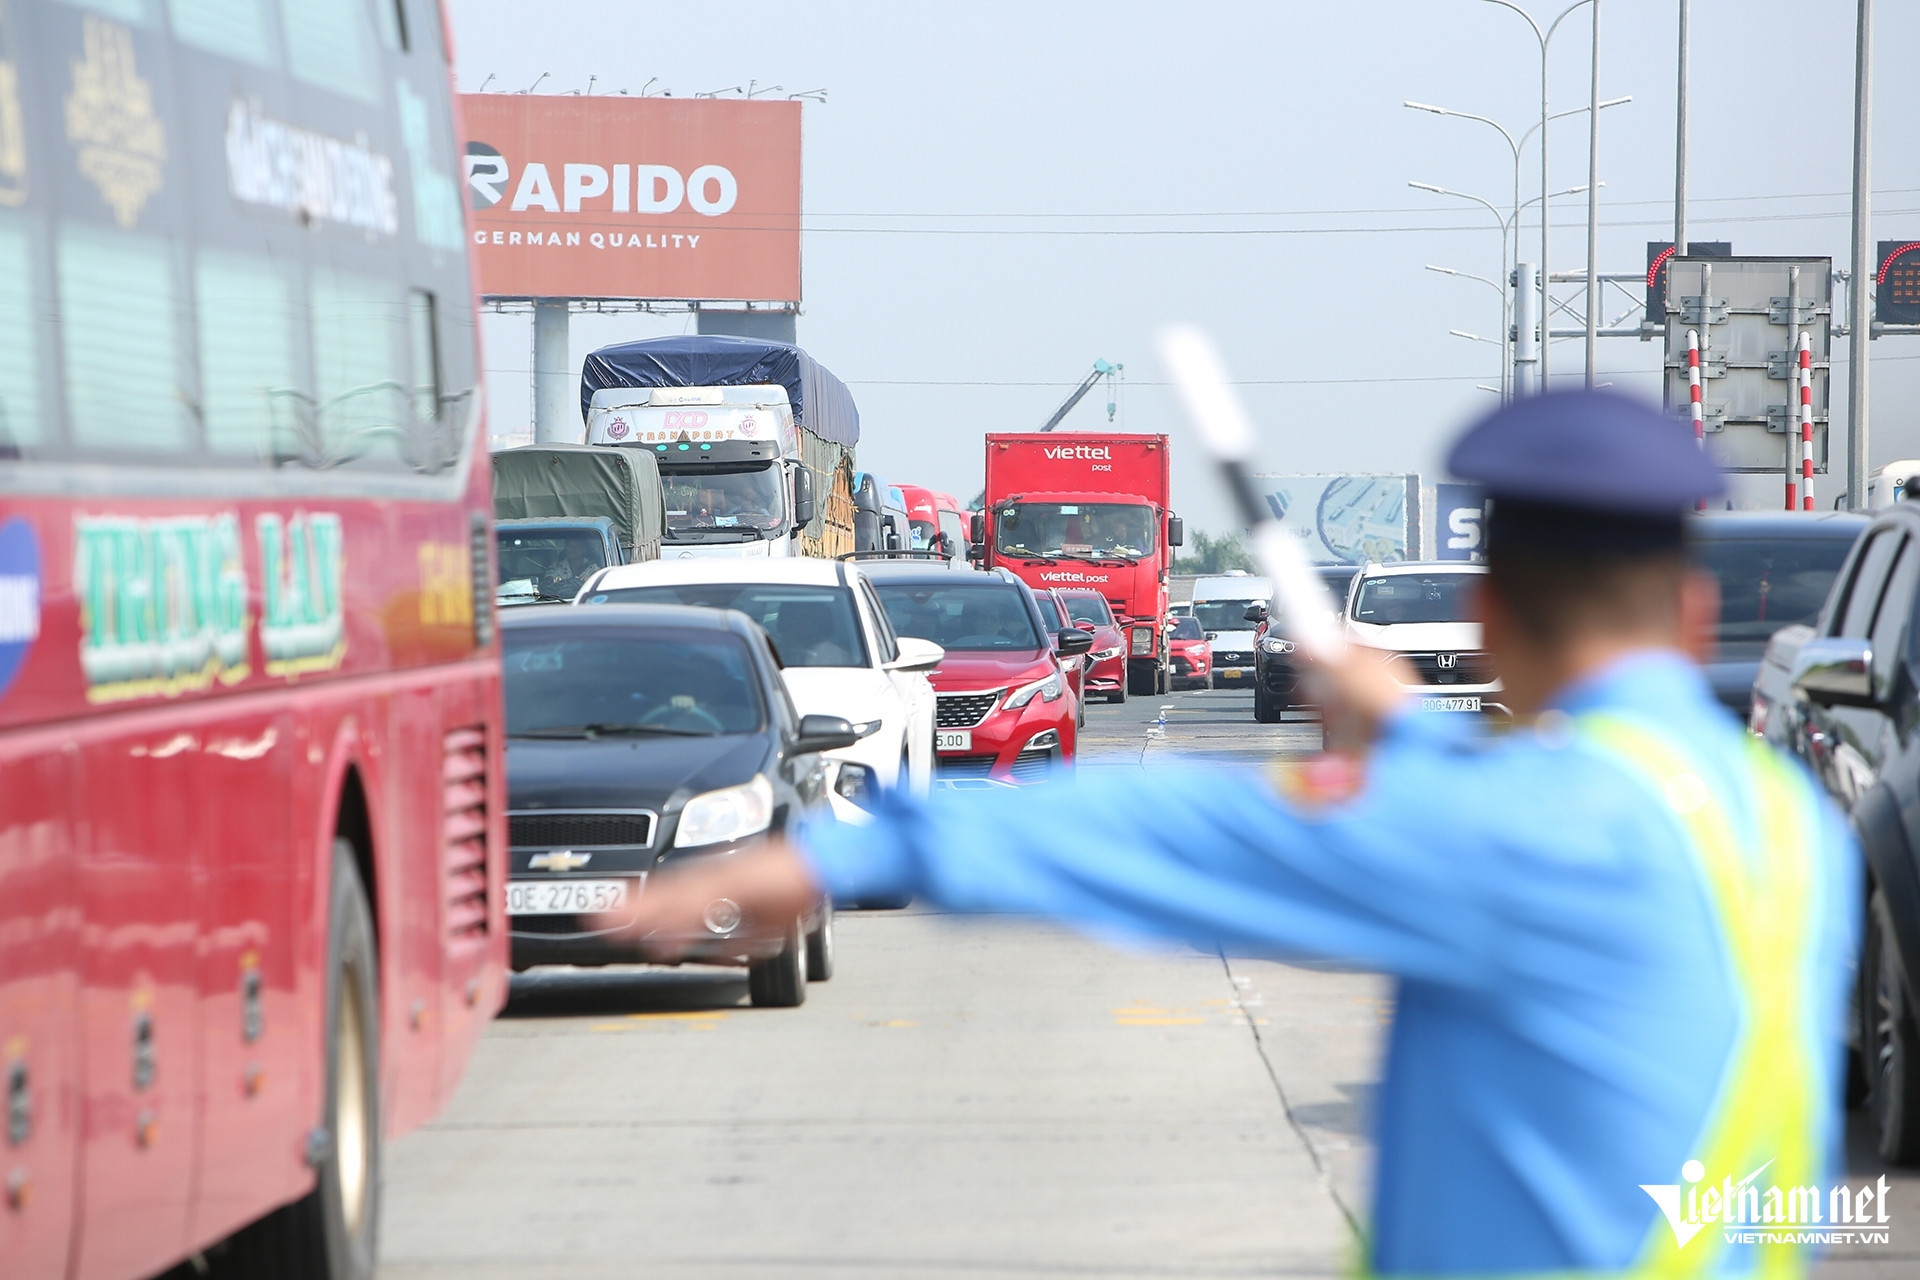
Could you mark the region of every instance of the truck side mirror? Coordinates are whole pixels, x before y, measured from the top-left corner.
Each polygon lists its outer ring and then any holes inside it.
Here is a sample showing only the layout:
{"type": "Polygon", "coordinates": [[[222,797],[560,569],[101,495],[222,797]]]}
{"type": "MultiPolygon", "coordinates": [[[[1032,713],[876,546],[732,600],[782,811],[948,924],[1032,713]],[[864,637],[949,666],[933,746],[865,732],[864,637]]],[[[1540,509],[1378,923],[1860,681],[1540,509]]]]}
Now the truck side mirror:
{"type": "Polygon", "coordinates": [[[976,542],[969,545],[965,557],[971,562],[980,562],[986,559],[986,549],[983,543],[976,542]]]}
{"type": "Polygon", "coordinates": [[[815,514],[812,470],[803,464],[793,471],[794,505],[794,522],[797,528],[811,523],[815,514]]]}
{"type": "Polygon", "coordinates": [[[1179,547],[1184,545],[1184,524],[1182,519],[1176,516],[1169,515],[1167,523],[1167,542],[1170,547],[1179,547]]]}
{"type": "Polygon", "coordinates": [[[970,541],[975,544],[983,544],[985,540],[984,533],[984,512],[973,512],[970,517],[970,541]]]}

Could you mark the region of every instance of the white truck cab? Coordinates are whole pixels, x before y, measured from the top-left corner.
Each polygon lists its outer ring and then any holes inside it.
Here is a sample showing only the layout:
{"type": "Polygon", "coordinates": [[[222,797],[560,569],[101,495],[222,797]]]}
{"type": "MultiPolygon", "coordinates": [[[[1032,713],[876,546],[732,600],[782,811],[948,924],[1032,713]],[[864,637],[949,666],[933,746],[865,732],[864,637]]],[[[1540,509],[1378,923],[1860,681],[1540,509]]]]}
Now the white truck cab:
{"type": "Polygon", "coordinates": [[[705,387],[610,388],[593,392],[587,418],[587,443],[644,450],[655,456],[666,497],[666,532],[660,556],[665,560],[711,557],[781,557],[801,555],[800,534],[814,514],[812,475],[802,461],[798,429],[786,389],[778,385],[730,385],[705,387]]]}
{"type": "Polygon", "coordinates": [[[1238,572],[1196,579],[1193,590],[1192,613],[1213,643],[1213,688],[1251,686],[1256,679],[1254,646],[1256,624],[1244,618],[1248,606],[1268,603],[1273,595],[1271,580],[1238,572]]]}

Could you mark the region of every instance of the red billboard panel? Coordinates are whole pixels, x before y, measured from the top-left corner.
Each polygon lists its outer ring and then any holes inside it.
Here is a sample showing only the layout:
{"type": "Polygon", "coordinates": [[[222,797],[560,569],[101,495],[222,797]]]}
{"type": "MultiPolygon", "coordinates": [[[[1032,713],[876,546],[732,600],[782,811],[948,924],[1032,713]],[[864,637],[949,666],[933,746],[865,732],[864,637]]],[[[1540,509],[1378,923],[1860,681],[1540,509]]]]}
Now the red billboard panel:
{"type": "Polygon", "coordinates": [[[800,301],[800,102],[479,94],[461,99],[467,133],[466,178],[481,292],[491,297],[762,301],[800,301]]]}

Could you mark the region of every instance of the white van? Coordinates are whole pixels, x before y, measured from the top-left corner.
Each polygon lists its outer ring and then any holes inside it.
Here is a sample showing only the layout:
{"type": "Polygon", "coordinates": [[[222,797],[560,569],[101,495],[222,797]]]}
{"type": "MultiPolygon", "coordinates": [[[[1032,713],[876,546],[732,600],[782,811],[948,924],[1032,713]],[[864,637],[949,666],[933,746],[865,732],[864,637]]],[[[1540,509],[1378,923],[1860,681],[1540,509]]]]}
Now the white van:
{"type": "Polygon", "coordinates": [[[1193,587],[1192,612],[1212,642],[1214,688],[1252,686],[1255,680],[1254,624],[1244,619],[1245,610],[1251,605],[1269,603],[1273,594],[1271,580],[1237,571],[1226,575],[1197,578],[1193,587]]]}

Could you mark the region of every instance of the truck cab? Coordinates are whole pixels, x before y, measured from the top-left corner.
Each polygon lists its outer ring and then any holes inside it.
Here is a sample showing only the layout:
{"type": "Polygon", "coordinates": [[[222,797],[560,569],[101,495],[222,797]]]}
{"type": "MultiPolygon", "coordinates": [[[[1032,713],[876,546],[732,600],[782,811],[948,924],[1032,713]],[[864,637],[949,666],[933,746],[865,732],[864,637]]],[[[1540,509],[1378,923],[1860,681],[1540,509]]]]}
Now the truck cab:
{"type": "Polygon", "coordinates": [[[1106,598],[1126,638],[1128,693],[1139,697],[1167,693],[1171,685],[1167,582],[1174,548],[1184,539],[1181,521],[1167,507],[1170,479],[1166,436],[1137,434],[988,434],[985,503],[971,557],[991,568],[1004,567],[1034,588],[1093,587],[1106,598]]]}
{"type": "Polygon", "coordinates": [[[613,520],[607,517],[540,517],[496,521],[496,601],[501,607],[571,601],[590,576],[599,569],[627,563],[613,520]]]}

